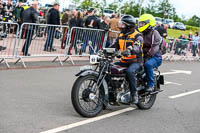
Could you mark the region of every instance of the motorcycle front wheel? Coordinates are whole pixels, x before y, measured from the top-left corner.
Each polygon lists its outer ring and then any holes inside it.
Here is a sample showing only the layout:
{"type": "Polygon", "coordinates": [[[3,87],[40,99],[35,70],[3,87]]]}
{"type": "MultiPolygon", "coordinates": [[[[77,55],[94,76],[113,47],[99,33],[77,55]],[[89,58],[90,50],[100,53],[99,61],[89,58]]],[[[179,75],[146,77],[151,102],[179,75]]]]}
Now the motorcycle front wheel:
{"type": "Polygon", "coordinates": [[[87,76],[80,77],[76,80],[73,86],[71,94],[71,99],[73,106],[77,113],[84,117],[94,117],[96,116],[102,111],[103,107],[104,90],[102,86],[98,87],[100,88],[94,88],[97,87],[97,76],[93,75],[85,75],[87,76]],[[95,93],[94,91],[95,89],[95,93]]]}

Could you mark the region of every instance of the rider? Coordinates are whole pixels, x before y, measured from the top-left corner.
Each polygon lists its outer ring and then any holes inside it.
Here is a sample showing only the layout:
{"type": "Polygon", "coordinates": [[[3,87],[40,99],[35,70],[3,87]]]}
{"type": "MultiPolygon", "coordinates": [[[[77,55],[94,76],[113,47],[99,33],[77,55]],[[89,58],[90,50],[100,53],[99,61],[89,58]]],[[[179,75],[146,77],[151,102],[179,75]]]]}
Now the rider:
{"type": "Polygon", "coordinates": [[[154,76],[153,74],[154,68],[158,68],[162,63],[162,58],[160,46],[162,41],[162,38],[157,30],[154,29],[155,25],[155,18],[150,14],[143,14],[139,19],[139,27],[138,29],[143,35],[144,42],[143,46],[144,58],[145,63],[144,64],[146,75],[147,82],[147,86],[146,91],[151,92],[154,90],[154,76]]]}
{"type": "Polygon", "coordinates": [[[114,46],[115,46],[117,51],[120,50],[122,55],[120,62],[116,62],[115,65],[119,65],[124,67],[128,67],[127,71],[126,71],[129,81],[130,85],[131,99],[131,103],[133,104],[137,104],[138,102],[138,94],[136,88],[136,80],[135,71],[140,68],[143,60],[142,54],[143,56],[142,50],[143,40],[142,36],[135,28],[136,21],[135,21],[134,17],[129,15],[126,15],[122,17],[119,23],[119,27],[121,31],[121,32],[114,46]]]}

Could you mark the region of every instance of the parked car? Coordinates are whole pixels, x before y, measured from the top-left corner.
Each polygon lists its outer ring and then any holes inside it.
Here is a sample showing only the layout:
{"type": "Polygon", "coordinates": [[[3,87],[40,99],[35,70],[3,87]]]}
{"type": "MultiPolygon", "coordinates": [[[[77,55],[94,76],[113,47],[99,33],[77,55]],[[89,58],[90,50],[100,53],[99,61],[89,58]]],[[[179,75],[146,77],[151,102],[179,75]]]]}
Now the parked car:
{"type": "Polygon", "coordinates": [[[183,23],[179,22],[175,22],[174,26],[173,27],[174,29],[185,30],[186,30],[186,27],[183,23]]]}
{"type": "Polygon", "coordinates": [[[165,19],[164,22],[164,24],[168,24],[169,28],[173,28],[174,24],[174,21],[171,19],[165,19]]]}
{"type": "Polygon", "coordinates": [[[110,17],[116,12],[114,10],[108,9],[104,9],[103,14],[106,16],[110,17]]]}
{"type": "Polygon", "coordinates": [[[158,23],[163,24],[162,20],[163,19],[159,17],[155,17],[156,23],[157,24],[158,23]]]}

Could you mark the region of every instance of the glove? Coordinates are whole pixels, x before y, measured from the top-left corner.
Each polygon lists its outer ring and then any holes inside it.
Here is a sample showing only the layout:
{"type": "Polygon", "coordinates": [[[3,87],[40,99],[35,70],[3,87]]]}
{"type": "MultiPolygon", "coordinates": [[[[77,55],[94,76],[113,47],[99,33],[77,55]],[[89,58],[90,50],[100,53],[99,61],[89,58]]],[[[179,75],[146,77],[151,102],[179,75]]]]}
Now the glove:
{"type": "Polygon", "coordinates": [[[121,58],[121,51],[118,51],[116,56],[117,58],[121,58]]]}
{"type": "Polygon", "coordinates": [[[125,49],[127,50],[124,50],[121,54],[126,57],[129,57],[127,56],[131,55],[131,51],[129,49],[125,49]]]}

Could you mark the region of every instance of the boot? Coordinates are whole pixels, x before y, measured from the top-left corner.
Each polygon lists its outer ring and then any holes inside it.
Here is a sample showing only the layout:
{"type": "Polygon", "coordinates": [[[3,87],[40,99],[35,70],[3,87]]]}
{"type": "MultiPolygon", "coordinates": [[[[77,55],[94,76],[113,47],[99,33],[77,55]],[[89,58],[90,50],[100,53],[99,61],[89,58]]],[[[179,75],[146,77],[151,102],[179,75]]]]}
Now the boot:
{"type": "Polygon", "coordinates": [[[139,100],[138,95],[138,93],[136,91],[132,96],[131,103],[133,104],[137,104],[139,100]]]}
{"type": "Polygon", "coordinates": [[[152,92],[154,89],[154,87],[147,87],[146,90],[148,92],[152,92]]]}

